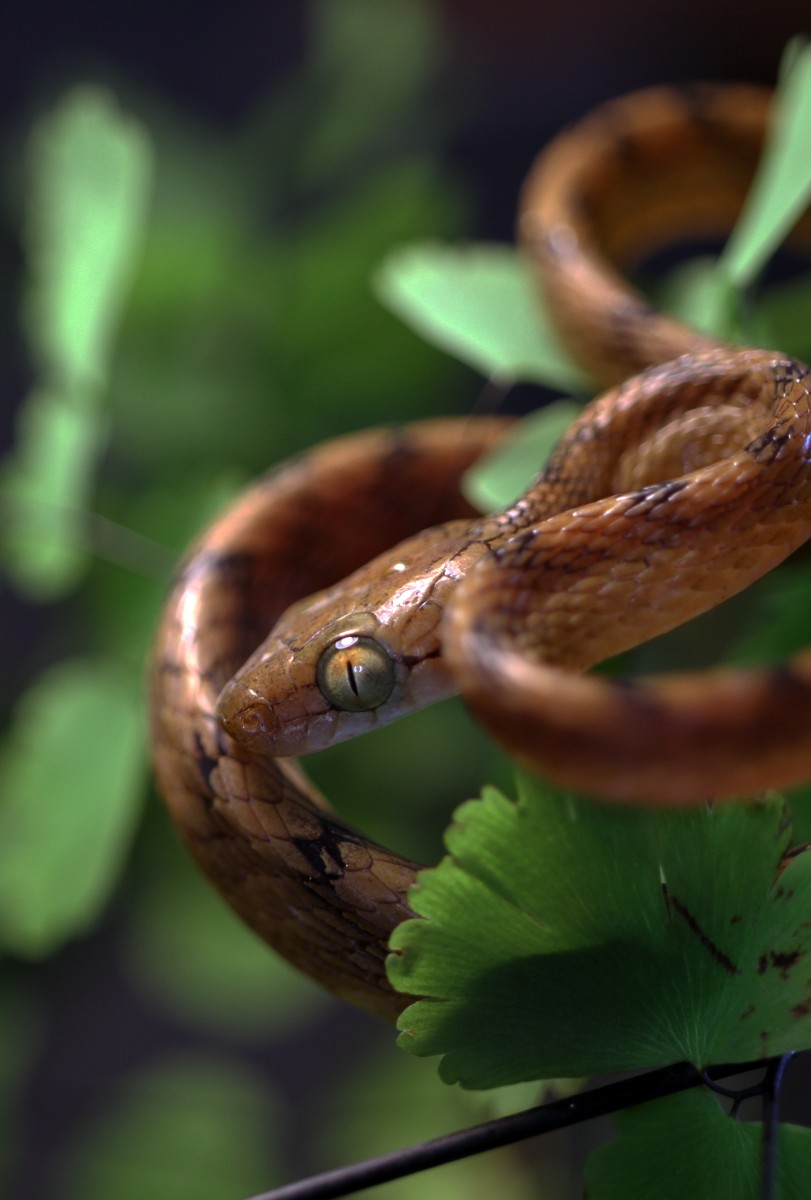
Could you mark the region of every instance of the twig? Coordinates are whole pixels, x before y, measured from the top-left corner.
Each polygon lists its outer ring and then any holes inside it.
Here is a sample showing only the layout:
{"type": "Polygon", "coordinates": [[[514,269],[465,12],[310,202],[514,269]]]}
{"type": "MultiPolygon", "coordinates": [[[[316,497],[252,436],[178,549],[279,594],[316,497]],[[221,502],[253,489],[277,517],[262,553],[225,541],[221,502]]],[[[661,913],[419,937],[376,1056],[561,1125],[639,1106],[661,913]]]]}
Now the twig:
{"type": "Polygon", "coordinates": [[[776,1191],[778,1119],[779,1097],[786,1069],[794,1054],[789,1053],[769,1063],[763,1085],[763,1131],[762,1154],[762,1200],[773,1200],[776,1191]]]}
{"type": "MultiPolygon", "coordinates": [[[[254,1196],[249,1200],[329,1200],[486,1151],[509,1145],[533,1136],[563,1128],[701,1085],[705,1077],[690,1063],[681,1063],[657,1069],[585,1092],[482,1124],[360,1163],[336,1169],[254,1196]]],[[[736,1075],[765,1065],[760,1061],[752,1063],[722,1065],[710,1069],[710,1078],[736,1075]]]]}

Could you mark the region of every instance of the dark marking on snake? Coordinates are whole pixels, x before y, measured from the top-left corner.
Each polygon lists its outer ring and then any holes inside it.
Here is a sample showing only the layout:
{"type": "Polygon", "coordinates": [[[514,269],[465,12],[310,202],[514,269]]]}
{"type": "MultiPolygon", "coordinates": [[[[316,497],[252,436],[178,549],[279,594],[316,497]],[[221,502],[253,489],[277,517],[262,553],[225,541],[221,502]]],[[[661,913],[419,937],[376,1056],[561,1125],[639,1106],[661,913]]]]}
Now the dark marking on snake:
{"type": "Polygon", "coordinates": [[[651,516],[660,506],[665,504],[685,489],[687,485],[685,481],[679,480],[670,480],[647,486],[634,493],[634,498],[632,503],[625,511],[623,515],[629,519],[635,519],[642,513],[647,516],[651,516]]]}

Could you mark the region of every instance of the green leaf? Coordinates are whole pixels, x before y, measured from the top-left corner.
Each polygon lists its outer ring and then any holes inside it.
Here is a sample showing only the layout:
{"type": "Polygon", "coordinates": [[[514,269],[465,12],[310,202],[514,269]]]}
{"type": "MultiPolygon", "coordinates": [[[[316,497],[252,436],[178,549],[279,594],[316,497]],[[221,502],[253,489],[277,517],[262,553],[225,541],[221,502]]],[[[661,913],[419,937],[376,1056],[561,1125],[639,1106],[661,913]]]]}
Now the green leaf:
{"type": "MultiPolygon", "coordinates": [[[[737,1121],[723,1113],[716,1099],[708,1089],[697,1089],[630,1109],[614,1117],[619,1140],[592,1153],[586,1168],[586,1190],[590,1200],[714,1200],[756,1200],[762,1193],[762,1125],[737,1121]]],[[[772,1194],[773,1200],[806,1200],[811,1172],[811,1130],[783,1124],[779,1129],[777,1145],[777,1186],[772,1194]]]]}
{"type": "Polygon", "coordinates": [[[431,347],[419,344],[376,300],[367,286],[372,268],[391,245],[420,235],[427,229],[450,228],[459,221],[459,196],[430,159],[417,159],[356,180],[343,201],[324,211],[294,240],[287,238],[286,252],[277,256],[277,282],[285,301],[274,337],[301,402],[290,406],[290,419],[298,438],[309,436],[311,440],[372,420],[410,419],[436,409],[436,383],[455,367],[431,347]],[[341,380],[342,403],[336,406],[336,380],[341,380]]]}
{"type": "Polygon", "coordinates": [[[0,752],[0,945],[23,956],[36,957],[45,954],[92,923],[115,885],[133,828],[144,783],[142,699],[136,682],[103,661],[75,660],[47,669],[20,699],[13,723],[0,752]]]}
{"type": "Polygon", "coordinates": [[[271,1170],[279,1138],[277,1124],[266,1092],[258,1076],[224,1059],[202,1058],[166,1061],[130,1079],[101,1116],[81,1134],[59,1176],[58,1195],[66,1200],[215,1200],[252,1194],[272,1186],[271,1170]]]}
{"type": "Polygon", "coordinates": [[[29,279],[23,302],[29,344],[39,382],[21,408],[16,448],[3,466],[0,483],[7,528],[4,549],[9,570],[16,583],[36,600],[53,599],[74,585],[87,563],[87,549],[81,516],[88,503],[95,465],[106,443],[106,423],[99,410],[100,392],[106,380],[113,340],[143,234],[151,174],[151,151],[142,128],[119,112],[111,95],[102,89],[82,87],[68,91],[56,109],[36,126],[29,147],[28,198],[25,229],[29,279]]]}
{"type": "Polygon", "coordinates": [[[542,470],[550,453],[572,421],[580,413],[580,406],[572,401],[561,400],[550,404],[529,416],[519,424],[496,450],[477,461],[464,477],[463,486],[466,497],[475,506],[483,511],[494,511],[505,507],[523,493],[537,474],[542,470]]]}
{"type": "Polygon", "coordinates": [[[766,347],[776,347],[805,361],[811,358],[811,277],[807,275],[766,289],[759,297],[755,314],[757,343],[766,347]]]}
{"type": "Polygon", "coordinates": [[[522,776],[517,805],[494,790],[462,806],[446,838],[451,857],[420,875],[410,900],[423,919],[406,922],[392,935],[389,974],[395,988],[424,998],[406,1010],[400,1020],[400,1045],[419,1055],[442,1054],[442,1077],[470,1087],[489,1087],[529,1079],[597,1074],[687,1060],[697,1064],[746,1060],[811,1045],[810,960],[811,857],[805,852],[780,863],[790,835],[785,804],[780,799],[681,813],[626,809],[573,798],[522,776]]]}
{"type": "Polygon", "coordinates": [[[583,388],[587,381],[560,347],[534,293],[529,268],[513,248],[496,244],[474,244],[459,247],[426,242],[411,244],[391,253],[382,263],[372,281],[379,299],[426,339],[499,382],[533,381],[564,389],[583,388]]]}
{"type": "Polygon", "coordinates": [[[142,127],[120,111],[112,94],[101,88],[82,86],[67,92],[53,112],[42,119],[32,135],[29,171],[30,200],[27,217],[26,238],[31,284],[25,303],[29,339],[40,370],[72,391],[79,388],[83,395],[104,379],[121,309],[133,272],[145,222],[151,177],[151,148],[142,127]]]}
{"type": "Polygon", "coordinates": [[[771,131],[761,164],[738,223],[722,254],[720,265],[729,280],[741,288],[753,282],[765,263],[789,232],[811,197],[811,47],[791,43],[786,54],[776,97],[771,131]]]}
{"type": "Polygon", "coordinates": [[[92,473],[106,441],[106,423],[97,414],[84,412],[65,402],[65,395],[52,390],[36,389],[27,397],[19,418],[17,450],[0,471],[0,497],[9,519],[4,522],[2,548],[8,569],[18,587],[34,600],[53,600],[77,582],[86,567],[87,536],[85,512],[90,497],[92,473]]]}
{"type": "Polygon", "coordinates": [[[808,614],[811,603],[811,564],[798,559],[787,563],[758,582],[752,609],[753,618],[739,638],[727,660],[738,665],[753,666],[785,660],[804,648],[808,641],[808,614]]]}
{"type": "Polygon", "coordinates": [[[314,95],[321,100],[299,149],[299,166],[304,182],[311,187],[351,163],[358,154],[385,143],[402,127],[404,115],[412,113],[438,71],[442,59],[440,28],[433,6],[424,0],[389,0],[385,7],[373,0],[321,0],[312,10],[312,45],[305,83],[310,104],[314,95]]]}
{"type": "Polygon", "coordinates": [[[672,269],[656,292],[656,299],[663,310],[683,321],[692,328],[705,333],[730,340],[742,339],[741,325],[740,296],[723,272],[719,268],[717,258],[701,257],[688,260],[672,269]]]}

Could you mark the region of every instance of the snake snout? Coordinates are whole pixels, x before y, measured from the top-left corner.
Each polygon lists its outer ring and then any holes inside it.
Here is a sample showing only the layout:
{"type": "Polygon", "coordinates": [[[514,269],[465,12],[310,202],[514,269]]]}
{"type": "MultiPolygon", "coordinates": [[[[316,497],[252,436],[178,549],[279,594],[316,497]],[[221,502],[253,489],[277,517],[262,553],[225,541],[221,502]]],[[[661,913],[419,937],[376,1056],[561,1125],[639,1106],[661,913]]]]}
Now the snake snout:
{"type": "Polygon", "coordinates": [[[267,749],[278,731],[278,722],[269,703],[243,684],[234,680],[225,685],[217,704],[217,720],[226,733],[236,741],[242,744],[267,749]]]}

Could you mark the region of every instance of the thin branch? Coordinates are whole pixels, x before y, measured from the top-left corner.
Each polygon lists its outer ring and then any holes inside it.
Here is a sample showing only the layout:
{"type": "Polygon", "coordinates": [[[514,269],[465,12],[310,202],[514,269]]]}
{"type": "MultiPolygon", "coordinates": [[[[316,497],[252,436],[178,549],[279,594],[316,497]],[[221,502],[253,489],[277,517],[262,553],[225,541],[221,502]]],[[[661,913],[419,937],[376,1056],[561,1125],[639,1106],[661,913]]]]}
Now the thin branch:
{"type": "MultiPolygon", "coordinates": [[[[585,1092],[482,1124],[363,1162],[333,1170],[254,1196],[249,1200],[329,1200],[486,1151],[509,1145],[530,1137],[560,1129],[701,1085],[704,1081],[702,1075],[691,1063],[681,1063],[657,1069],[585,1092]]],[[[723,1065],[710,1069],[711,1078],[736,1075],[764,1065],[762,1060],[752,1063],[723,1065]]]]}
{"type": "Polygon", "coordinates": [[[765,1067],[761,1079],[756,1083],[744,1088],[727,1088],[716,1082],[706,1070],[701,1074],[705,1083],[715,1094],[733,1100],[729,1114],[731,1118],[737,1120],[743,1102],[748,1099],[762,1098],[765,1093],[769,1072],[772,1068],[774,1060],[759,1064],[765,1067]]]}
{"type": "Polygon", "coordinates": [[[778,1118],[779,1097],[786,1069],[793,1056],[791,1052],[769,1063],[764,1081],[763,1104],[762,1183],[761,1200],[772,1200],[776,1194],[778,1118]]]}
{"type": "Polygon", "coordinates": [[[0,515],[10,512],[15,520],[23,519],[28,530],[36,532],[36,522],[40,520],[45,528],[55,512],[73,522],[72,531],[87,554],[120,567],[138,576],[166,585],[176,565],[177,555],[173,550],[159,542],[91,510],[54,505],[38,500],[27,499],[23,502],[5,498],[0,515]]]}

